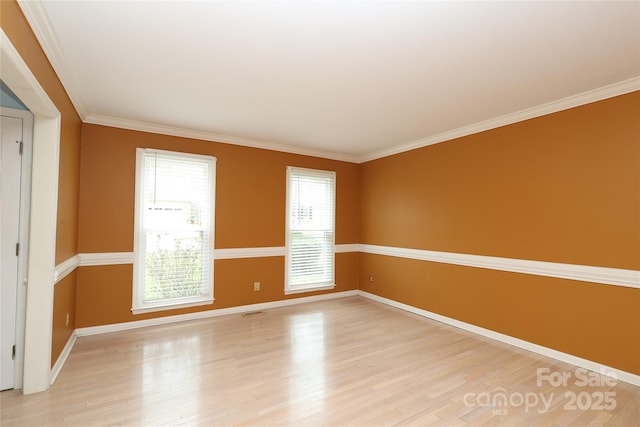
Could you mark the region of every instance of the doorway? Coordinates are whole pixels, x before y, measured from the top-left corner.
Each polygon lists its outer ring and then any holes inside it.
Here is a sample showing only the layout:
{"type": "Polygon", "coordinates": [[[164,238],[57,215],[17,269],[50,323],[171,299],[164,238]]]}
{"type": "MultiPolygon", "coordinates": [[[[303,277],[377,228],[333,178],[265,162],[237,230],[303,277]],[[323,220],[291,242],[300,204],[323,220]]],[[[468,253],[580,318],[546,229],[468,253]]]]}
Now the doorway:
{"type": "Polygon", "coordinates": [[[31,153],[31,172],[25,175],[30,178],[29,221],[29,232],[28,269],[25,262],[28,275],[28,286],[26,286],[26,314],[24,320],[24,335],[16,338],[23,338],[22,355],[18,344],[16,352],[16,364],[22,360],[23,366],[16,369],[22,374],[22,390],[25,395],[46,390],[51,382],[51,358],[53,295],[55,264],[59,162],[61,114],[33,74],[3,30],[0,28],[0,78],[33,114],[33,127],[31,153]]]}
{"type": "Polygon", "coordinates": [[[29,111],[4,108],[0,109],[0,246],[0,390],[22,388],[24,346],[27,258],[30,175],[33,116],[29,111]]]}

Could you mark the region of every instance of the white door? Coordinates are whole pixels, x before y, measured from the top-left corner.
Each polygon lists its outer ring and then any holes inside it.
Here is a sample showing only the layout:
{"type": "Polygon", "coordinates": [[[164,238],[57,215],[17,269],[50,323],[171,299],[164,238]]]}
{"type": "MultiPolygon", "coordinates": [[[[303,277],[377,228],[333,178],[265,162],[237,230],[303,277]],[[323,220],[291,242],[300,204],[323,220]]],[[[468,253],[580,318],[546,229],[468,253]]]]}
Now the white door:
{"type": "Polygon", "coordinates": [[[23,125],[24,120],[20,117],[4,116],[4,108],[0,126],[1,141],[0,154],[0,391],[16,387],[16,346],[17,342],[16,325],[18,310],[18,296],[19,292],[18,245],[20,238],[20,222],[22,159],[23,125]]]}

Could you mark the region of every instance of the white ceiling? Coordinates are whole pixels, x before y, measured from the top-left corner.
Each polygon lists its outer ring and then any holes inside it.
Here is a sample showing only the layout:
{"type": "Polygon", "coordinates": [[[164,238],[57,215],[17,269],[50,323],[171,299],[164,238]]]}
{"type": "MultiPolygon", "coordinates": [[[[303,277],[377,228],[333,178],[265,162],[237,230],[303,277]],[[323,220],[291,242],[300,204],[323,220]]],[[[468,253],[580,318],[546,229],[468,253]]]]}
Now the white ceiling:
{"type": "Polygon", "coordinates": [[[604,97],[640,89],[640,2],[496,2],[214,1],[202,2],[140,1],[21,1],[21,5],[84,122],[98,123],[318,155],[352,161],[362,161],[590,101],[596,95],[587,92],[605,87],[604,97]]]}

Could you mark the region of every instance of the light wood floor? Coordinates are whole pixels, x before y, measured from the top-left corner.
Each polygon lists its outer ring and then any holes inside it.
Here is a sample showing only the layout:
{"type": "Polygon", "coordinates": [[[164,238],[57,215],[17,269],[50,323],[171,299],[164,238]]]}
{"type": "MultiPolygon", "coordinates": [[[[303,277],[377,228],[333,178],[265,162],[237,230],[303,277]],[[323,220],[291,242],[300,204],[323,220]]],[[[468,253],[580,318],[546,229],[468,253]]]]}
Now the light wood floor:
{"type": "Polygon", "coordinates": [[[638,426],[640,422],[640,388],[619,381],[615,386],[576,386],[576,367],[484,338],[359,297],[352,297],[274,309],[248,316],[234,315],[79,338],[56,383],[46,392],[23,397],[18,391],[1,392],[1,427],[30,426],[149,425],[153,426],[276,425],[372,425],[456,426],[461,425],[550,426],[638,426]],[[550,374],[571,374],[567,386],[552,387],[547,380],[537,385],[537,368],[547,368],[550,374]],[[616,406],[613,410],[590,409],[593,405],[616,406]],[[572,410],[572,392],[576,397],[572,410]]]}

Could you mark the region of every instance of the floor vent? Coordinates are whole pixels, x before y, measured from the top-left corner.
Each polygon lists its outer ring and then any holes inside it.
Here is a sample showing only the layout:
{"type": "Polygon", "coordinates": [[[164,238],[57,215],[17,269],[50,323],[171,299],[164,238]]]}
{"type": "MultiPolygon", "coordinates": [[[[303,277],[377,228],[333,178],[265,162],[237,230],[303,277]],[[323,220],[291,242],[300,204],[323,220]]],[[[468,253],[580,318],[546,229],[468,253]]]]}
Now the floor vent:
{"type": "Polygon", "coordinates": [[[255,311],[251,312],[247,312],[242,314],[242,317],[253,317],[264,314],[264,312],[262,311],[255,311]]]}

